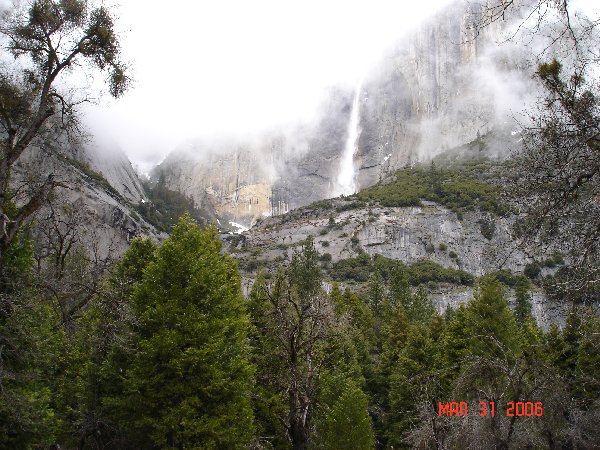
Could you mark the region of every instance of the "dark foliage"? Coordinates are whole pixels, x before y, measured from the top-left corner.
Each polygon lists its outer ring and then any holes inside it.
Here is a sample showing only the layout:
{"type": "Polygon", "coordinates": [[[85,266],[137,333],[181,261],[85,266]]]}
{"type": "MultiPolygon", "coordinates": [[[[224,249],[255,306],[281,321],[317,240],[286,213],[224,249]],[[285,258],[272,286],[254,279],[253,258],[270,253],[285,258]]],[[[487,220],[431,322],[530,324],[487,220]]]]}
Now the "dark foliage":
{"type": "Polygon", "coordinates": [[[183,214],[188,214],[200,223],[205,223],[207,222],[201,211],[195,207],[193,199],[166,187],[165,183],[160,181],[154,185],[148,182],[144,183],[144,187],[150,201],[139,203],[135,208],[138,213],[149,223],[153,225],[158,231],[169,232],[183,214]]]}
{"type": "Polygon", "coordinates": [[[477,162],[458,167],[438,168],[432,164],[430,168],[420,167],[408,168],[400,170],[395,174],[393,181],[385,184],[379,184],[361,191],[358,195],[359,199],[365,202],[374,202],[386,207],[422,206],[422,199],[439,203],[456,212],[479,210],[489,212],[496,215],[503,215],[507,213],[507,208],[501,201],[499,196],[500,188],[490,182],[493,178],[490,174],[491,164],[477,162]]]}
{"type": "Polygon", "coordinates": [[[451,283],[465,285],[472,285],[474,281],[474,277],[470,274],[464,271],[450,268],[446,268],[430,260],[420,260],[408,266],[399,261],[390,259],[380,255],[375,255],[372,259],[367,253],[363,253],[356,257],[338,261],[329,272],[332,279],[338,281],[342,281],[351,280],[357,282],[365,282],[369,280],[372,274],[378,271],[384,280],[388,280],[392,275],[393,271],[399,268],[405,271],[411,285],[416,286],[427,283],[451,283]]]}

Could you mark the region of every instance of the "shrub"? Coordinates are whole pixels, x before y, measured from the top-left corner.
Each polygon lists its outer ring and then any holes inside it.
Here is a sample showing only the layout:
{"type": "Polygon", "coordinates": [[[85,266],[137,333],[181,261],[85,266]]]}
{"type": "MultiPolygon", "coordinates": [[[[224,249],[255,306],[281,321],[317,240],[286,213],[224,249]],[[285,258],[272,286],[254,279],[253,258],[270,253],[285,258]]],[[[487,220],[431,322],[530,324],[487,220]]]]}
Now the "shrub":
{"type": "Polygon", "coordinates": [[[416,286],[420,284],[432,282],[443,282],[467,285],[472,285],[474,281],[474,277],[470,274],[464,271],[450,268],[446,268],[430,260],[421,260],[409,266],[405,266],[402,262],[379,255],[375,255],[372,260],[368,254],[363,253],[357,257],[338,261],[331,270],[330,274],[333,280],[338,281],[344,281],[353,280],[357,282],[365,282],[369,280],[370,275],[376,271],[380,273],[383,280],[388,281],[396,268],[403,268],[406,272],[407,276],[411,285],[416,286]]]}
{"type": "Polygon", "coordinates": [[[529,263],[525,266],[524,273],[524,275],[533,280],[539,276],[541,272],[541,266],[538,261],[534,261],[530,263],[529,263]]]}
{"type": "Polygon", "coordinates": [[[445,243],[440,243],[438,247],[440,251],[444,252],[445,251],[447,250],[447,247],[445,243]]]}
{"type": "Polygon", "coordinates": [[[502,269],[500,270],[489,274],[494,277],[503,284],[509,287],[514,288],[517,284],[522,277],[523,279],[523,275],[513,274],[510,270],[506,269],[502,269]]]}
{"type": "Polygon", "coordinates": [[[383,206],[394,207],[421,206],[421,199],[437,202],[447,207],[459,215],[459,220],[463,219],[461,211],[477,209],[499,215],[504,215],[508,208],[501,203],[499,196],[499,187],[488,182],[482,178],[489,177],[490,166],[480,162],[476,165],[465,164],[459,167],[441,169],[418,167],[402,169],[396,172],[394,181],[386,184],[378,184],[362,191],[357,194],[358,198],[366,202],[377,202],[383,206]]]}
{"type": "Polygon", "coordinates": [[[323,253],[319,258],[320,261],[326,262],[330,262],[332,259],[332,255],[329,253],[323,253]]]}
{"type": "Polygon", "coordinates": [[[494,221],[492,220],[486,219],[483,219],[479,220],[480,230],[482,234],[486,239],[490,240],[492,239],[495,232],[496,226],[494,221]]]}
{"type": "Polygon", "coordinates": [[[412,285],[417,285],[429,282],[445,282],[466,285],[472,285],[474,281],[474,276],[464,271],[450,268],[446,268],[430,260],[420,260],[408,267],[408,273],[409,279],[412,285]]]}

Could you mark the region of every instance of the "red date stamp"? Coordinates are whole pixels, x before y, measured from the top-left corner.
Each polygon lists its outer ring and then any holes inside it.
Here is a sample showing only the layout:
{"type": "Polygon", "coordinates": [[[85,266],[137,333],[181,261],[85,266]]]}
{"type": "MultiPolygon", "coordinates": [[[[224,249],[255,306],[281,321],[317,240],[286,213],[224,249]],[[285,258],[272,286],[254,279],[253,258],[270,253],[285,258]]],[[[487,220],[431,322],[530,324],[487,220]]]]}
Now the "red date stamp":
{"type": "MultiPolygon", "coordinates": [[[[540,417],[544,415],[543,402],[540,401],[536,402],[509,401],[504,406],[500,413],[504,412],[507,417],[540,417]]],[[[445,402],[447,403],[438,402],[438,416],[446,415],[447,416],[468,416],[470,410],[468,402],[445,402]]],[[[478,402],[478,407],[475,413],[482,417],[488,416],[495,417],[497,410],[496,405],[494,401],[486,402],[478,402]]]]}

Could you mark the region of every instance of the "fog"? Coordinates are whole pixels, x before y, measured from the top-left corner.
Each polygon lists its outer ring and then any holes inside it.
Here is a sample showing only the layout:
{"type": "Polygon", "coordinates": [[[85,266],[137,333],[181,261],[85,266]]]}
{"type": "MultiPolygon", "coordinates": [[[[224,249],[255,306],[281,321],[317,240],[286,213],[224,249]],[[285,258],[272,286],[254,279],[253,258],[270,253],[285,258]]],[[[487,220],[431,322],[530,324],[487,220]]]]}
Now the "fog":
{"type": "Polygon", "coordinates": [[[448,0],[426,0],[416,3],[380,0],[372,1],[320,1],[284,2],[272,0],[243,1],[235,0],[221,2],[172,0],[168,3],[136,0],[129,0],[115,6],[121,38],[123,55],[130,63],[134,84],[124,98],[112,101],[106,94],[98,106],[87,107],[88,122],[94,133],[112,136],[138,168],[145,172],[184,140],[205,135],[254,131],[309,118],[313,115],[327,86],[340,83],[352,86],[395,40],[413,28],[423,19],[445,5],[448,0]]]}
{"type": "MultiPolygon", "coordinates": [[[[103,85],[101,76],[91,80],[88,73],[80,74],[87,89],[91,85],[100,100],[98,104],[84,106],[87,126],[103,141],[113,141],[124,150],[138,170],[146,173],[172,150],[200,137],[249,135],[276,129],[293,129],[300,121],[309,122],[315,115],[330,86],[340,85],[351,91],[403,35],[408,35],[430,16],[449,4],[451,0],[426,0],[410,3],[391,0],[353,1],[332,0],[325,2],[310,0],[299,2],[268,0],[245,1],[233,0],[221,2],[173,0],[167,4],[163,2],[133,0],[112,0],[124,58],[129,64],[134,83],[123,98],[116,100],[99,93],[103,85]]],[[[531,79],[521,80],[513,73],[499,74],[491,64],[481,64],[478,69],[476,90],[489,93],[498,114],[502,116],[520,112],[524,98],[532,94],[531,79]]],[[[571,0],[570,4],[596,17],[599,9],[592,0],[571,0]]],[[[435,121],[419,125],[433,141],[438,127],[435,121]]],[[[10,4],[10,0],[0,0],[0,10],[10,4]]],[[[497,59],[492,50],[482,58],[497,59]]]]}

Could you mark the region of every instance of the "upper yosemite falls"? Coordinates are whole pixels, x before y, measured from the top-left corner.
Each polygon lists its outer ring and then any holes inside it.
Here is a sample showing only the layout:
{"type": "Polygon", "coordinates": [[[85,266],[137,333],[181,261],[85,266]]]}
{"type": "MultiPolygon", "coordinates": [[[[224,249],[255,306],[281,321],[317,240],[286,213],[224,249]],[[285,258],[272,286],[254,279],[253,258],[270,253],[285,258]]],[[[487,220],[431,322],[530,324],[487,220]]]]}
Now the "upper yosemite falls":
{"type": "Polygon", "coordinates": [[[0,450],[157,450],[202,449],[263,450],[522,450],[600,450],[600,6],[596,0],[348,0],[168,2],[81,0],[0,0],[0,450]]]}
{"type": "Polygon", "coordinates": [[[524,98],[533,93],[525,70],[528,60],[509,44],[499,48],[496,43],[505,37],[504,23],[496,24],[475,36],[474,27],[479,18],[475,6],[465,9],[461,6],[446,9],[399,41],[391,52],[365,75],[363,81],[350,88],[331,87],[313,121],[258,133],[250,138],[220,137],[201,139],[183,144],[152,171],[152,178],[164,177],[167,186],[193,197],[197,204],[214,207],[225,223],[231,221],[250,227],[259,218],[283,213],[321,199],[352,194],[383,179],[405,165],[427,160],[444,151],[459,147],[489,133],[496,133],[499,144],[490,143],[489,154],[494,157],[507,155],[507,146],[501,143],[515,125],[514,115],[521,112],[524,98]]]}

